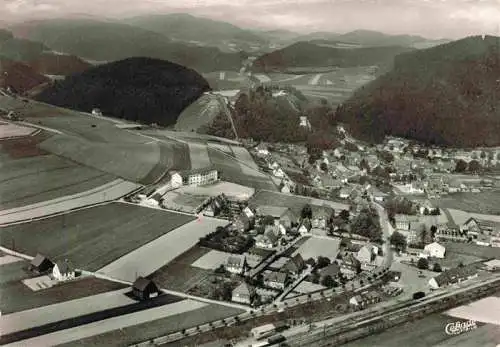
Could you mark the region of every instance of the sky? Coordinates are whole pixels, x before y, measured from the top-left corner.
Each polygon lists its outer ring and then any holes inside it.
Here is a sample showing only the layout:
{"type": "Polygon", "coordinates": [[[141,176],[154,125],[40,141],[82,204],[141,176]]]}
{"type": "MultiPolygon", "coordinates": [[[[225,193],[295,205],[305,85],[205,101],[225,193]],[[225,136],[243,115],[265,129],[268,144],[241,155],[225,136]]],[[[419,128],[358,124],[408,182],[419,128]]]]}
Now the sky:
{"type": "Polygon", "coordinates": [[[229,22],[245,28],[286,29],[303,33],[317,31],[327,31],[341,33],[358,29],[375,30],[393,34],[414,34],[432,38],[458,38],[470,35],[487,34],[500,35],[500,0],[0,0],[0,21],[14,21],[75,15],[104,16],[111,18],[120,18],[151,13],[173,13],[184,12],[196,15],[229,22]]]}

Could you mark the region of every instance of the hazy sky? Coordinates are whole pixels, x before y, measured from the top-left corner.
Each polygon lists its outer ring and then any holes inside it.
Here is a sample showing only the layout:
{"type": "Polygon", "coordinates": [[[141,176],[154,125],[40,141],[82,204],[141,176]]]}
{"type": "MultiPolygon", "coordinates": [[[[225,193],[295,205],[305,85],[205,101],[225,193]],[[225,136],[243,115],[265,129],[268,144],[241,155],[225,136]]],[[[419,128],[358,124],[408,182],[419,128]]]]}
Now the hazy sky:
{"type": "Polygon", "coordinates": [[[357,29],[377,30],[389,33],[401,33],[418,34],[433,38],[445,37],[455,38],[473,34],[499,34],[500,16],[500,0],[0,0],[0,21],[29,19],[42,17],[63,16],[74,13],[115,18],[150,13],[186,12],[215,19],[224,20],[243,27],[283,28],[301,32],[320,31],[344,32],[357,29]]]}

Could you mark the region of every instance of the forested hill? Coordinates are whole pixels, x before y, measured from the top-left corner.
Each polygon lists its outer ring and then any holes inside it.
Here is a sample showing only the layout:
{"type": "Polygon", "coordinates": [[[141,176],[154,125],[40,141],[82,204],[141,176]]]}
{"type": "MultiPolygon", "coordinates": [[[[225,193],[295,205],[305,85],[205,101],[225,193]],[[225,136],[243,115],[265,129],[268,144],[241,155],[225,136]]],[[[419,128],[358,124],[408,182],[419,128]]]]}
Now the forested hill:
{"type": "Polygon", "coordinates": [[[392,67],[393,60],[396,55],[404,52],[413,51],[412,48],[396,46],[384,47],[369,47],[348,49],[331,47],[309,42],[298,42],[282,49],[263,55],[256,60],[253,65],[253,69],[260,72],[279,71],[285,71],[290,68],[297,67],[318,67],[333,66],[340,67],[371,66],[373,65],[380,66],[383,70],[392,67]]]}
{"type": "Polygon", "coordinates": [[[347,101],[337,109],[336,116],[338,121],[348,124],[353,135],[376,142],[381,141],[385,135],[392,135],[406,137],[433,144],[464,147],[475,146],[500,146],[500,39],[492,36],[475,36],[424,50],[403,54],[395,58],[395,65],[392,70],[359,90],[347,101]]]}
{"type": "Polygon", "coordinates": [[[86,112],[90,112],[94,108],[100,108],[103,114],[147,124],[155,123],[165,126],[174,124],[182,110],[193,102],[210,88],[206,80],[195,71],[170,62],[148,58],[131,58],[94,67],[82,73],[70,76],[64,80],[55,82],[53,86],[41,92],[36,99],[50,104],[86,112]]]}

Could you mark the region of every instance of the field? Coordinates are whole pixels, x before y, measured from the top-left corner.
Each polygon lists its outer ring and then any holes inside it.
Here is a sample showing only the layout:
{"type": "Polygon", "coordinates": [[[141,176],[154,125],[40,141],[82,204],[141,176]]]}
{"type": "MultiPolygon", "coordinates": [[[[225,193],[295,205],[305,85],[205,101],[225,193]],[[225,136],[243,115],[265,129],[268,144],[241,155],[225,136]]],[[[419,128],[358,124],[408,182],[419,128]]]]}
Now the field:
{"type": "Polygon", "coordinates": [[[81,166],[69,161],[53,155],[39,156],[6,161],[2,160],[2,170],[0,173],[0,193],[1,199],[0,205],[1,210],[28,205],[82,192],[108,183],[116,179],[112,175],[90,168],[81,166]]]}
{"type": "Polygon", "coordinates": [[[500,222],[500,215],[483,214],[467,212],[465,211],[448,208],[447,210],[451,216],[455,224],[460,225],[466,222],[469,218],[474,217],[487,220],[500,222]]]}
{"type": "MultiPolygon", "coordinates": [[[[147,225],[146,228],[157,235],[155,238],[148,238],[148,242],[137,243],[134,250],[130,249],[126,254],[124,251],[122,256],[98,271],[114,278],[130,281],[134,281],[137,275],[148,276],[164,266],[192,247],[198,242],[200,238],[215,230],[217,226],[226,226],[229,221],[206,217],[200,217],[196,220],[191,216],[184,215],[167,212],[168,215],[162,215],[162,221],[164,225],[155,224],[152,219],[147,225]]],[[[144,235],[146,231],[139,227],[134,230],[141,230],[140,235],[144,235]]],[[[156,212],[161,215],[164,211],[159,210],[156,212]]]]}
{"type": "Polygon", "coordinates": [[[441,208],[445,208],[465,211],[475,213],[490,215],[500,215],[500,191],[496,190],[494,191],[484,191],[480,193],[457,193],[444,196],[438,199],[430,200],[441,208]]]}
{"type": "Polygon", "coordinates": [[[113,346],[124,346],[144,341],[171,333],[177,331],[204,324],[213,321],[236,315],[242,313],[242,310],[214,304],[210,304],[187,312],[176,314],[163,318],[142,323],[136,325],[114,330],[98,335],[75,341],[65,344],[60,344],[61,347],[88,346],[100,346],[104,347],[113,346]]]}
{"type": "Polygon", "coordinates": [[[201,257],[191,264],[191,266],[207,270],[215,270],[221,265],[225,264],[227,260],[231,255],[230,253],[223,252],[216,250],[210,250],[209,252],[201,257]]]}
{"type": "Polygon", "coordinates": [[[205,197],[209,196],[214,197],[219,195],[223,193],[229,198],[234,198],[240,200],[248,200],[256,191],[252,188],[248,187],[229,182],[220,181],[209,185],[195,187],[185,186],[177,189],[174,191],[182,194],[197,195],[205,197]]]}
{"type": "MultiPolygon", "coordinates": [[[[119,179],[117,179],[100,186],[78,193],[71,195],[65,195],[58,198],[20,207],[0,211],[0,225],[10,224],[16,222],[30,220],[63,212],[74,209],[118,199],[123,196],[135,190],[139,187],[137,184],[119,179]]],[[[78,186],[83,189],[81,185],[78,186]]]]}
{"type": "Polygon", "coordinates": [[[182,254],[178,256],[166,265],[162,267],[149,276],[152,279],[161,287],[183,292],[185,292],[208,276],[214,272],[195,267],[191,265],[212,250],[200,247],[196,245],[182,254]]]}
{"type": "Polygon", "coordinates": [[[313,236],[304,243],[295,251],[293,255],[300,254],[304,260],[311,258],[317,259],[315,257],[321,256],[328,257],[331,261],[335,260],[339,250],[340,240],[335,238],[325,237],[317,237],[313,236]]]}
{"type": "Polygon", "coordinates": [[[178,189],[167,192],[163,197],[163,206],[171,210],[180,211],[188,213],[195,213],[198,207],[203,204],[208,197],[200,194],[192,194],[179,191],[178,189]]]}
{"type": "Polygon", "coordinates": [[[216,150],[209,148],[208,152],[213,165],[215,165],[217,169],[221,171],[221,180],[230,182],[260,190],[265,189],[274,191],[277,189],[269,177],[256,171],[249,175],[243,172],[239,162],[224,154],[216,150]]]}
{"type": "Polygon", "coordinates": [[[213,148],[221,151],[229,155],[234,157],[235,156],[231,148],[231,146],[224,144],[213,142],[208,142],[207,145],[209,148],[213,148]]]}
{"type": "Polygon", "coordinates": [[[120,203],[112,203],[85,209],[29,223],[0,228],[0,242],[4,246],[32,256],[41,253],[54,260],[67,259],[73,263],[75,267],[90,271],[94,271],[170,231],[194,219],[190,216],[166,211],[141,207],[136,205],[120,203]]]}
{"type": "Polygon", "coordinates": [[[310,204],[314,213],[314,208],[325,205],[334,209],[336,214],[343,209],[349,209],[348,205],[327,200],[323,200],[312,198],[294,195],[282,194],[277,192],[265,191],[259,191],[250,199],[249,204],[256,207],[262,205],[266,205],[286,207],[290,208],[295,214],[300,215],[301,210],[306,204],[310,204]]]}
{"type": "Polygon", "coordinates": [[[473,302],[473,303],[455,308],[448,311],[447,314],[453,317],[468,320],[472,320],[497,325],[495,326],[500,326],[500,298],[496,296],[492,296],[473,302]]]}
{"type": "Polygon", "coordinates": [[[231,146],[232,151],[234,154],[235,158],[244,163],[246,165],[241,165],[243,171],[247,170],[248,171],[244,173],[246,174],[253,174],[251,173],[259,170],[259,168],[246,148],[239,146],[231,146]],[[248,168],[251,168],[255,170],[251,171],[253,170],[248,170],[248,168]]]}
{"type": "Polygon", "coordinates": [[[27,136],[33,133],[38,130],[33,128],[21,126],[15,124],[0,122],[0,140],[3,139],[15,137],[27,136]]]}
{"type": "Polygon", "coordinates": [[[203,143],[188,142],[188,144],[191,162],[191,169],[199,169],[207,167],[211,165],[210,159],[208,154],[207,145],[203,143]]]}
{"type": "Polygon", "coordinates": [[[90,277],[55,286],[41,291],[34,292],[21,282],[22,280],[36,276],[26,270],[29,265],[27,261],[21,261],[0,266],[0,310],[4,316],[10,313],[23,311],[44,306],[99,294],[125,288],[125,285],[90,277]]]}
{"type": "Polygon", "coordinates": [[[446,255],[455,253],[460,255],[456,256],[459,257],[461,254],[469,256],[473,256],[477,258],[486,259],[493,258],[500,259],[500,248],[483,246],[473,244],[459,243],[452,242],[448,242],[443,244],[446,248],[446,255]]]}

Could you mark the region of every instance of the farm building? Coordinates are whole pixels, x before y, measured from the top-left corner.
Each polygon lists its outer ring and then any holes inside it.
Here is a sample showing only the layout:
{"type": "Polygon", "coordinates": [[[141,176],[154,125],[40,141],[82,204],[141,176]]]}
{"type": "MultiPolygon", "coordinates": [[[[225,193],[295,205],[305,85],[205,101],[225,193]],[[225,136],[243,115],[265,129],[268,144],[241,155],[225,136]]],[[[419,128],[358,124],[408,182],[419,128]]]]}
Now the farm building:
{"type": "Polygon", "coordinates": [[[356,256],[358,260],[362,263],[370,263],[374,261],[378,253],[378,247],[371,244],[367,244],[367,245],[362,246],[360,250],[358,251],[356,256]]]}
{"type": "Polygon", "coordinates": [[[147,279],[143,277],[139,277],[133,284],[132,293],[137,299],[142,300],[147,300],[155,297],[159,295],[161,291],[155,283],[151,280],[147,279]]]}
{"type": "Polygon", "coordinates": [[[75,272],[74,268],[70,265],[68,261],[67,260],[65,261],[60,261],[56,262],[55,266],[53,267],[52,274],[55,279],[59,281],[63,281],[70,280],[75,278],[75,272]]]}
{"type": "Polygon", "coordinates": [[[353,297],[349,300],[349,304],[354,308],[357,309],[361,309],[366,307],[367,306],[381,301],[380,295],[377,295],[379,294],[372,292],[368,292],[370,293],[364,293],[357,295],[353,297]]]}
{"type": "Polygon", "coordinates": [[[432,242],[434,243],[429,244],[424,247],[424,253],[431,257],[440,258],[440,259],[444,258],[446,249],[445,248],[445,247],[440,244],[436,242],[432,242]]]}
{"type": "Polygon", "coordinates": [[[276,224],[281,224],[288,228],[292,226],[292,223],[296,223],[298,219],[297,217],[290,208],[265,205],[260,205],[256,210],[257,215],[262,217],[266,216],[270,216],[274,218],[276,224]]]}
{"type": "Polygon", "coordinates": [[[289,259],[289,261],[285,264],[281,270],[283,272],[285,272],[291,274],[295,276],[299,274],[306,268],[306,264],[304,260],[300,254],[296,254],[296,255],[289,259]]]}
{"type": "Polygon", "coordinates": [[[436,289],[444,287],[455,283],[459,283],[478,276],[476,266],[470,265],[469,266],[459,267],[448,270],[442,273],[435,277],[430,279],[428,283],[431,289],[436,289]]]}
{"type": "Polygon", "coordinates": [[[274,233],[273,231],[269,230],[262,235],[258,235],[255,239],[255,247],[266,249],[270,249],[275,248],[278,244],[278,238],[274,233]]]}
{"type": "Polygon", "coordinates": [[[484,234],[489,235],[500,233],[500,222],[486,220],[475,218],[469,218],[463,225],[463,229],[467,230],[469,235],[472,235],[480,233],[484,234]]]}
{"type": "Polygon", "coordinates": [[[319,271],[320,279],[322,281],[325,277],[329,276],[334,279],[339,276],[341,272],[339,264],[335,262],[334,262],[329,265],[323,268],[319,271]]]}
{"type": "Polygon", "coordinates": [[[54,265],[54,263],[44,256],[40,254],[37,254],[35,258],[34,257],[30,264],[30,269],[31,271],[35,271],[39,273],[44,273],[53,269],[54,265]]]}
{"type": "Polygon", "coordinates": [[[253,287],[249,286],[247,283],[243,282],[237,287],[233,290],[232,295],[232,301],[244,304],[251,304],[252,301],[255,295],[255,291],[253,287]]]}

